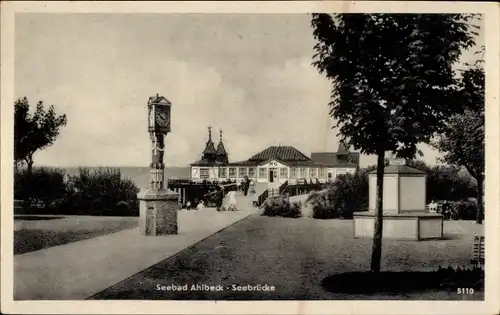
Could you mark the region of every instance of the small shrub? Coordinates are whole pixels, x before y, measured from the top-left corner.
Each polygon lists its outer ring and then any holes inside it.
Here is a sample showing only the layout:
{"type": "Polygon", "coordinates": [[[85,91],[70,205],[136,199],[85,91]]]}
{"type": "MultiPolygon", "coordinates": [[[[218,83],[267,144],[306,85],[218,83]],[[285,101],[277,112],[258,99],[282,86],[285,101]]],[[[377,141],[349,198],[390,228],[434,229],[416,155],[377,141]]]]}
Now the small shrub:
{"type": "Polygon", "coordinates": [[[478,209],[478,205],[477,201],[449,201],[442,203],[441,207],[438,208],[438,212],[442,214],[445,220],[475,220],[477,213],[478,209]]]}
{"type": "Polygon", "coordinates": [[[288,209],[285,210],[282,215],[284,217],[293,218],[297,218],[302,216],[301,207],[302,209],[302,203],[299,201],[295,201],[297,202],[293,202],[289,203],[289,205],[288,209]]]}
{"type": "Polygon", "coordinates": [[[262,206],[264,210],[262,215],[267,216],[278,216],[292,218],[296,218],[301,217],[301,206],[302,206],[300,202],[291,202],[287,199],[281,196],[273,197],[267,199],[262,206]]]}
{"type": "Polygon", "coordinates": [[[461,201],[456,203],[457,208],[458,212],[458,218],[461,220],[475,220],[477,215],[478,209],[478,205],[477,201],[461,201]]]}
{"type": "Polygon", "coordinates": [[[320,219],[325,219],[338,218],[339,216],[337,212],[335,211],[335,207],[333,201],[330,197],[334,192],[328,190],[335,189],[331,186],[326,189],[321,191],[315,191],[311,193],[308,197],[306,201],[311,207],[313,212],[313,218],[320,219]]]}

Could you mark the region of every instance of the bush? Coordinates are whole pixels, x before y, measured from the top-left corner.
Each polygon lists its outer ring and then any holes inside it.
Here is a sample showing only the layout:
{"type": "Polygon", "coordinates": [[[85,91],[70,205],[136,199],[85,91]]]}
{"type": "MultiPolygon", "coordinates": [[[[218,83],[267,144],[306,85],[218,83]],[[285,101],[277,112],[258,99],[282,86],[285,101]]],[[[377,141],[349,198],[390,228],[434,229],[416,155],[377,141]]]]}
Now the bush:
{"type": "Polygon", "coordinates": [[[478,209],[478,205],[477,201],[455,201],[449,202],[447,201],[442,204],[440,208],[438,208],[438,212],[442,214],[445,220],[475,220],[477,213],[478,209]]]}
{"type": "Polygon", "coordinates": [[[301,210],[302,204],[299,202],[290,202],[288,199],[281,196],[273,197],[267,199],[262,206],[264,210],[262,215],[267,216],[278,216],[292,218],[297,218],[302,216],[301,210]]]}
{"type": "MultiPolygon", "coordinates": [[[[16,171],[14,175],[14,199],[25,201],[25,210],[32,208],[40,208],[39,212],[44,212],[51,208],[52,201],[63,198],[66,193],[66,186],[65,179],[66,173],[63,169],[55,168],[38,167],[32,169],[31,174],[25,169],[16,171]]],[[[36,211],[36,209],[31,209],[31,211],[36,211]]],[[[17,209],[21,209],[23,207],[18,207],[17,209]]]]}
{"type": "Polygon", "coordinates": [[[352,174],[347,174],[339,175],[332,184],[328,185],[326,189],[318,192],[314,192],[309,195],[307,202],[312,205],[313,213],[313,218],[323,219],[342,218],[352,218],[354,212],[368,210],[368,170],[361,169],[352,174]]]}
{"type": "Polygon", "coordinates": [[[79,175],[71,177],[68,183],[68,193],[67,200],[62,203],[71,208],[62,209],[68,214],[81,214],[104,215],[111,216],[115,215],[122,216],[139,216],[139,204],[136,196],[140,189],[128,178],[122,178],[119,169],[107,168],[98,169],[91,172],[89,169],[83,168],[79,170],[79,175]]]}
{"type": "Polygon", "coordinates": [[[477,215],[478,209],[478,205],[477,201],[460,201],[455,203],[458,211],[458,218],[461,220],[475,220],[477,215]]]}
{"type": "Polygon", "coordinates": [[[321,191],[313,191],[308,197],[306,201],[311,206],[313,213],[313,218],[320,219],[324,219],[337,218],[340,216],[336,210],[331,196],[335,194],[332,190],[336,189],[332,186],[330,186],[326,189],[321,191]]]}

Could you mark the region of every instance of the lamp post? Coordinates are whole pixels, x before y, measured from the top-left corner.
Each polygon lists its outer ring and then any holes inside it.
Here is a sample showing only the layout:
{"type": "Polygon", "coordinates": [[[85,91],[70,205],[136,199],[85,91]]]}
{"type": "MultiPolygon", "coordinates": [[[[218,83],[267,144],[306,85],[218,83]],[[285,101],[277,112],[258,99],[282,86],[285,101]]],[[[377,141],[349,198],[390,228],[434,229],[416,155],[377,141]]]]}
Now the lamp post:
{"type": "Polygon", "coordinates": [[[171,104],[165,97],[157,95],[150,97],[147,104],[148,110],[148,130],[152,144],[149,183],[148,189],[139,193],[138,197],[140,204],[140,228],[141,234],[151,236],[177,234],[178,229],[177,224],[177,210],[178,194],[168,189],[168,184],[165,180],[164,173],[165,166],[164,161],[165,146],[164,139],[167,134],[171,131],[170,127],[171,117],[171,104]]]}

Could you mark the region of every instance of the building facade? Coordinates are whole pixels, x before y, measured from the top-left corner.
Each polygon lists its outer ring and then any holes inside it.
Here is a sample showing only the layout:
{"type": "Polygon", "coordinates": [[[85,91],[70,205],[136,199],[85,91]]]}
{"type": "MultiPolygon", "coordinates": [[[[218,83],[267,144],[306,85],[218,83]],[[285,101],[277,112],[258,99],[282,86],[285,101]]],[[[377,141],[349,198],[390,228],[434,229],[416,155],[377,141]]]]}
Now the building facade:
{"type": "Polygon", "coordinates": [[[315,152],[309,157],[302,153],[292,146],[272,146],[267,148],[244,161],[236,162],[229,162],[228,155],[222,140],[222,131],[220,131],[220,140],[216,149],[212,139],[210,126],[209,129],[209,136],[200,160],[191,164],[191,180],[223,181],[240,181],[247,177],[258,183],[283,183],[287,181],[291,183],[303,181],[318,181],[323,183],[334,180],[338,175],[355,172],[359,165],[359,153],[349,151],[346,145],[341,143],[337,152],[315,152]]]}

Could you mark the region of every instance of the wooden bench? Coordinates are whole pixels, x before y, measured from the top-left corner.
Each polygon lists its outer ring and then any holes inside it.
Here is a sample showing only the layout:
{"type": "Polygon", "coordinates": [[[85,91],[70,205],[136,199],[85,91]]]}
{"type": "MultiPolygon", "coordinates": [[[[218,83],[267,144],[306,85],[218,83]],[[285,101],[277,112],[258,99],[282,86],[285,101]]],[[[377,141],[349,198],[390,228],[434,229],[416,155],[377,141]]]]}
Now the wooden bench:
{"type": "Polygon", "coordinates": [[[484,246],[485,241],[485,237],[483,236],[474,236],[473,250],[471,259],[471,263],[475,265],[479,265],[480,266],[485,264],[485,244],[484,246]]]}

